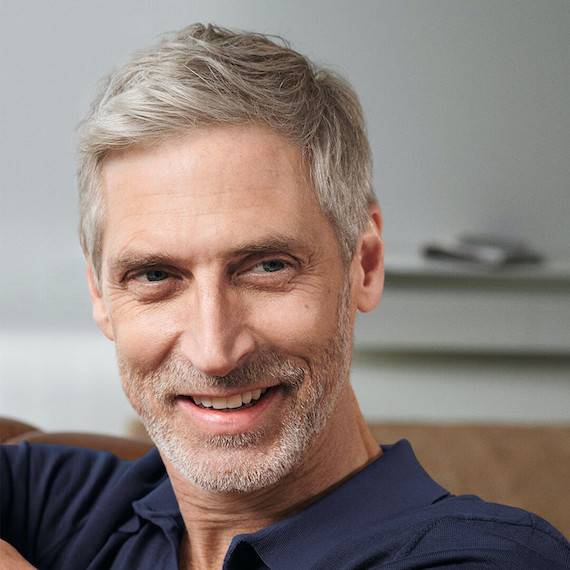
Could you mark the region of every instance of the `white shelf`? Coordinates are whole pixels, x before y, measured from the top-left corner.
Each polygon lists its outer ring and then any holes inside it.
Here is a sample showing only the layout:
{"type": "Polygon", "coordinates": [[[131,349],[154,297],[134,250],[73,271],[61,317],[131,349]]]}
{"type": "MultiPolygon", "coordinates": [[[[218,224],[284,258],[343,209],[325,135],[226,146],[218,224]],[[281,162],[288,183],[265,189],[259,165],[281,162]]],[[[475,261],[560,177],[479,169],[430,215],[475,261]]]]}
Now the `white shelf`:
{"type": "Polygon", "coordinates": [[[526,354],[546,356],[570,356],[570,262],[565,259],[551,260],[529,266],[509,266],[494,270],[461,263],[426,260],[414,255],[389,256],[386,260],[386,285],[380,305],[372,314],[359,316],[355,330],[356,348],[395,352],[423,352],[497,354],[526,354]]]}
{"type": "Polygon", "coordinates": [[[479,280],[490,280],[503,281],[516,280],[522,282],[557,282],[566,283],[570,289],[570,255],[559,256],[548,258],[536,263],[511,264],[499,267],[492,267],[465,262],[429,259],[418,253],[408,252],[396,253],[387,254],[385,258],[386,275],[390,277],[404,278],[408,277],[413,278],[438,277],[443,279],[468,278],[479,280]]]}

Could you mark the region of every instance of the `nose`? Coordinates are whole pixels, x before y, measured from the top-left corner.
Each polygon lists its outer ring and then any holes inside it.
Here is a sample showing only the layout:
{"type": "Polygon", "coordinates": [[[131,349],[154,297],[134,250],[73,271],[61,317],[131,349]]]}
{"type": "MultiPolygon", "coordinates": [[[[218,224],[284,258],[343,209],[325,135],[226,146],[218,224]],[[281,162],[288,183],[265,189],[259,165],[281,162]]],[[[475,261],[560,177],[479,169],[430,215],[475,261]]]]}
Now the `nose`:
{"type": "Polygon", "coordinates": [[[206,375],[223,377],[242,364],[255,349],[255,341],[254,336],[247,322],[247,316],[238,295],[229,292],[219,285],[207,284],[192,294],[186,323],[181,339],[181,352],[195,367],[206,375]]]}

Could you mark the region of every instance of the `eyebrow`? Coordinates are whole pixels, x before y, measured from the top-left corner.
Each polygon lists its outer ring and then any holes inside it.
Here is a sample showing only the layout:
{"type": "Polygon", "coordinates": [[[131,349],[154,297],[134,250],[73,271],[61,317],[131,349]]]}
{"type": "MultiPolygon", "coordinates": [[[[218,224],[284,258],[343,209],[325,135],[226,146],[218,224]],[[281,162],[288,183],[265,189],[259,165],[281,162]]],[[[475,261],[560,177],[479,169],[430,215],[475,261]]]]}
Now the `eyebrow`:
{"type": "MultiPolygon", "coordinates": [[[[290,255],[308,255],[312,249],[302,240],[295,236],[284,234],[277,234],[269,237],[241,245],[228,251],[226,255],[228,259],[242,258],[250,256],[277,253],[286,253],[290,255]]],[[[179,267],[185,264],[185,260],[165,253],[143,253],[133,250],[127,250],[118,257],[110,261],[109,266],[110,274],[126,272],[140,268],[161,266],[179,267]]]]}
{"type": "Polygon", "coordinates": [[[161,265],[176,265],[176,260],[172,257],[166,254],[147,254],[135,252],[135,251],[128,250],[120,256],[109,263],[110,272],[113,273],[117,271],[127,271],[143,267],[151,267],[161,265]]]}

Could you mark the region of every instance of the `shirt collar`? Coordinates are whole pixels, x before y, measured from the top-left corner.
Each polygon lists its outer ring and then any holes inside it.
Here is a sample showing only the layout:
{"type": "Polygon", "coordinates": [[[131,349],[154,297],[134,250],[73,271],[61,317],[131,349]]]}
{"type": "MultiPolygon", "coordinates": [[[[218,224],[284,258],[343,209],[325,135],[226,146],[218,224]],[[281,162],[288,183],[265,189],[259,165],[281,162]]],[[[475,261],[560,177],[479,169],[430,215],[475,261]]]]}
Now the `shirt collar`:
{"type": "Polygon", "coordinates": [[[352,477],[331,493],[297,514],[252,534],[235,536],[226,557],[226,562],[230,562],[232,553],[246,544],[250,545],[267,566],[274,568],[310,567],[327,547],[337,545],[340,536],[345,537],[366,525],[389,519],[404,512],[429,505],[449,495],[447,491],[432,480],[417,461],[409,444],[405,439],[392,446],[382,446],[383,454],[375,461],[352,477]]]}
{"type": "Polygon", "coordinates": [[[162,461],[156,448],[139,460],[139,464],[153,465],[153,467],[159,464],[162,471],[162,475],[150,492],[132,503],[134,512],[137,516],[133,517],[122,526],[120,530],[126,532],[137,532],[140,527],[140,520],[145,519],[166,530],[176,527],[183,529],[183,521],[175,495],[169,478],[164,469],[162,461]]]}

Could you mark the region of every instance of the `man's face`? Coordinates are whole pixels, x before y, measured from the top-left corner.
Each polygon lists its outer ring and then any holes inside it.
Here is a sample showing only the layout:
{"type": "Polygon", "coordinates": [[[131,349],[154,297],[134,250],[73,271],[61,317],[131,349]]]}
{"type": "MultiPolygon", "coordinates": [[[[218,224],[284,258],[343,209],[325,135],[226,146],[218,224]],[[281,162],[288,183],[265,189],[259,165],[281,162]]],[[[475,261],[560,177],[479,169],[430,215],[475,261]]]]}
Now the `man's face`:
{"type": "Polygon", "coordinates": [[[211,127],[191,134],[188,138],[146,150],[130,150],[110,155],[103,168],[103,184],[106,209],[99,302],[95,300],[95,316],[102,330],[115,341],[124,390],[168,463],[199,487],[215,491],[248,491],[273,484],[293,470],[326,427],[328,417],[347,393],[355,306],[350,290],[350,269],[343,267],[333,230],[320,211],[296,147],[277,134],[260,127],[211,127]]]}

